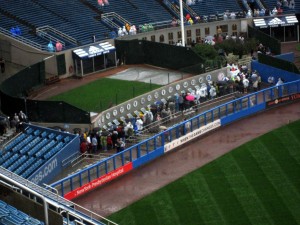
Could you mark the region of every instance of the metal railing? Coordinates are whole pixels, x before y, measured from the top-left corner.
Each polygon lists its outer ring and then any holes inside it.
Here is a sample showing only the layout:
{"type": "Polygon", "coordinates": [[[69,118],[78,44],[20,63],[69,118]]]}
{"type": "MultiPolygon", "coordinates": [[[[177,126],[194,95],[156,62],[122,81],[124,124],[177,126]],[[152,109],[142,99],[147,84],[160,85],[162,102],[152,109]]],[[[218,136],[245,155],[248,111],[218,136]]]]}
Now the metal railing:
{"type": "Polygon", "coordinates": [[[51,35],[46,32],[42,31],[37,31],[37,35],[42,38],[49,41],[50,40],[56,42],[60,42],[62,45],[64,49],[65,47],[65,42],[51,35]]]}
{"type": "Polygon", "coordinates": [[[164,0],[163,3],[178,17],[176,18],[180,18],[180,14],[179,9],[174,6],[169,0],[164,0]]]}
{"type": "Polygon", "coordinates": [[[265,9],[265,8],[260,0],[255,0],[255,1],[259,7],[259,9],[265,9]]]}
{"type": "MultiPolygon", "coordinates": [[[[25,190],[34,196],[44,199],[44,203],[47,207],[48,212],[48,205],[52,206],[58,210],[64,210],[69,213],[83,223],[87,222],[87,224],[100,225],[106,224],[107,225],[117,225],[117,224],[89,210],[70,201],[65,199],[57,194],[56,191],[54,194],[52,191],[54,187],[49,188],[51,191],[47,190],[48,187],[44,188],[33,183],[0,166],[0,177],[5,181],[21,189],[21,190],[25,190]]],[[[46,225],[50,223],[48,223],[48,215],[45,222],[46,225]]],[[[44,215],[47,215],[46,211],[44,215]]]]}
{"type": "Polygon", "coordinates": [[[30,40],[31,39],[28,39],[20,35],[12,35],[11,32],[5,29],[0,27],[0,33],[4,34],[5,35],[13,38],[17,40],[34,48],[38,50],[45,51],[47,50],[47,46],[42,45],[30,40]]]}
{"type": "Polygon", "coordinates": [[[121,152],[107,158],[102,161],[71,175],[50,185],[57,189],[62,196],[75,190],[93,181],[100,179],[104,179],[105,176],[114,172],[119,168],[121,168],[131,162],[139,161],[140,158],[149,154],[160,150],[174,140],[182,139],[186,133],[185,126],[187,122],[191,123],[191,131],[197,131],[203,128],[207,133],[207,127],[219,120],[226,120],[228,117],[232,119],[235,114],[237,119],[266,109],[267,101],[273,101],[284,96],[296,94],[300,100],[300,80],[287,83],[278,87],[273,86],[269,88],[234,99],[228,102],[212,108],[206,111],[193,116],[185,121],[180,121],[176,124],[172,125],[160,132],[142,141],[127,148],[121,152]],[[85,176],[85,180],[81,178],[85,176]]]}
{"type": "MultiPolygon", "coordinates": [[[[185,9],[191,16],[195,18],[195,17],[199,17],[197,13],[189,6],[183,1],[182,0],[183,9],[185,9]]],[[[176,1],[179,3],[179,0],[176,1]]]]}
{"type": "Polygon", "coordinates": [[[123,25],[127,24],[131,25],[131,23],[127,20],[118,14],[114,12],[108,12],[110,13],[106,13],[102,15],[102,19],[105,18],[113,18],[117,19],[120,23],[125,24],[123,25]]]}
{"type": "Polygon", "coordinates": [[[44,32],[50,31],[61,37],[66,40],[72,43],[77,45],[78,42],[77,39],[74,38],[54,28],[48,25],[44,26],[42,26],[37,28],[36,31],[36,33],[42,32],[46,33],[44,32]]]}

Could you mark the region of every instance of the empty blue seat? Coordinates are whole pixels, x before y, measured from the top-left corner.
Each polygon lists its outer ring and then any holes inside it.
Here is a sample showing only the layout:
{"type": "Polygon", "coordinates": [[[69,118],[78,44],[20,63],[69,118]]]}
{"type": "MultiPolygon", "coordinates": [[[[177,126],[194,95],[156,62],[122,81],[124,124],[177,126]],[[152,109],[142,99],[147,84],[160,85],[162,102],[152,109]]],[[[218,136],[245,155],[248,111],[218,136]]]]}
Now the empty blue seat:
{"type": "Polygon", "coordinates": [[[56,135],[54,133],[50,133],[48,136],[49,139],[51,139],[55,137],[56,135]]]}
{"type": "Polygon", "coordinates": [[[41,134],[41,137],[44,138],[47,136],[47,131],[43,131],[41,134]]]}
{"type": "Polygon", "coordinates": [[[42,131],[38,129],[34,131],[34,135],[36,136],[40,134],[41,132],[42,131]]]}
{"type": "Polygon", "coordinates": [[[33,132],[33,128],[30,127],[25,130],[25,131],[27,134],[31,134],[33,132]]]}

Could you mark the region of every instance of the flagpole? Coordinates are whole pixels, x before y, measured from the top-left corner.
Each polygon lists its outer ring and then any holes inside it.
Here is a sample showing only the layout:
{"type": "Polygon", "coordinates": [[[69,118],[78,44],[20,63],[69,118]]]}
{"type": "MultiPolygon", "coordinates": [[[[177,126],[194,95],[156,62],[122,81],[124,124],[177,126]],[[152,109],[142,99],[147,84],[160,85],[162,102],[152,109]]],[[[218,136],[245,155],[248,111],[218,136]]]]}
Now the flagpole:
{"type": "Polygon", "coordinates": [[[182,42],[182,46],[185,46],[185,37],[184,24],[183,9],[183,7],[182,0],[179,0],[180,4],[180,14],[181,26],[182,42]]]}

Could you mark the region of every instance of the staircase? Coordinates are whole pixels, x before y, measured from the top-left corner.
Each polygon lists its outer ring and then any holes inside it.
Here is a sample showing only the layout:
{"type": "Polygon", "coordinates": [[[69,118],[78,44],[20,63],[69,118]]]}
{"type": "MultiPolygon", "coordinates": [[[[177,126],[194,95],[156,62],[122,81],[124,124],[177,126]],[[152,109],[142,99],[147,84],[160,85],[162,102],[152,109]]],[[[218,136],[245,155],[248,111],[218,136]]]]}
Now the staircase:
{"type": "Polygon", "coordinates": [[[246,1],[242,0],[237,0],[237,2],[242,10],[248,12],[246,11],[251,10],[249,5],[248,5],[246,1]]]}
{"type": "Polygon", "coordinates": [[[43,38],[47,38],[47,40],[58,41],[62,43],[63,47],[66,45],[64,41],[62,41],[62,39],[67,41],[75,45],[77,45],[78,41],[74,38],[54,28],[50,26],[44,26],[42,27],[36,28],[36,34],[39,36],[43,38]],[[56,36],[54,36],[48,33],[50,32],[52,33],[56,36]],[[54,37],[57,36],[61,38],[61,39],[54,37]]]}
{"type": "MultiPolygon", "coordinates": [[[[184,15],[188,14],[193,18],[199,17],[199,15],[189,6],[183,1],[182,0],[183,10],[184,15]]],[[[180,0],[176,0],[176,1],[178,4],[178,5],[180,4],[179,1],[180,0]]]]}
{"type": "Polygon", "coordinates": [[[173,15],[178,19],[180,19],[180,10],[178,5],[174,4],[173,4],[168,0],[163,0],[163,3],[168,9],[172,14],[173,15]]]}
{"type": "Polygon", "coordinates": [[[124,26],[124,24],[129,24],[131,27],[131,23],[121,16],[114,12],[109,12],[111,13],[106,13],[102,15],[102,22],[106,24],[109,27],[113,29],[118,29],[120,27],[124,26]]]}

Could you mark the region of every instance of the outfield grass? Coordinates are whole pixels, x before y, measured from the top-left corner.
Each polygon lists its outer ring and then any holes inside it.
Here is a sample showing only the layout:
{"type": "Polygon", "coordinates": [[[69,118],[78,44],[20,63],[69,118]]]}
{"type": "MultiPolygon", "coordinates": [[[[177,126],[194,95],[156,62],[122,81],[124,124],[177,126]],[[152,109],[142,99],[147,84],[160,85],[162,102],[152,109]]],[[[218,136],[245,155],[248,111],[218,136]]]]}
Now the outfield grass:
{"type": "Polygon", "coordinates": [[[189,174],[112,215],[108,218],[119,224],[130,225],[218,225],[224,224],[233,225],[246,225],[250,224],[261,225],[275,224],[282,225],[293,225],[300,224],[300,120],[284,127],[275,130],[241,146],[220,158],[189,174]]]}
{"type": "Polygon", "coordinates": [[[132,81],[117,80],[117,79],[102,78],[100,79],[85,85],[52,97],[47,100],[64,101],[70,104],[87,111],[92,112],[100,112],[109,108],[114,105],[116,105],[140,95],[161,87],[161,85],[132,81]]]}

